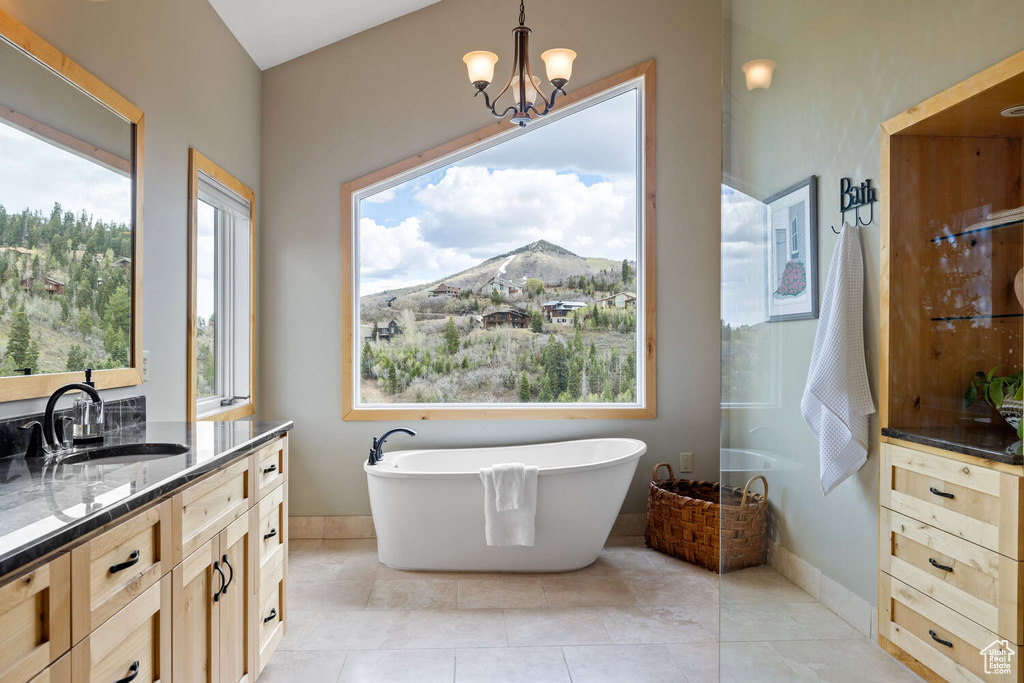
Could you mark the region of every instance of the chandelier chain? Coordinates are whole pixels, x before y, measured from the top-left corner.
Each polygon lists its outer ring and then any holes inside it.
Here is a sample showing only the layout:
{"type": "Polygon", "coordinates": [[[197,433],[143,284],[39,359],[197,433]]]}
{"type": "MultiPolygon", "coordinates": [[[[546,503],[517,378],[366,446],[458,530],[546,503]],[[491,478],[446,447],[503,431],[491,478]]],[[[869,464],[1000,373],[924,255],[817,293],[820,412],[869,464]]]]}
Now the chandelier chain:
{"type": "Polygon", "coordinates": [[[519,21],[519,26],[525,26],[525,8],[524,1],[526,0],[521,0],[520,8],[519,21]]]}

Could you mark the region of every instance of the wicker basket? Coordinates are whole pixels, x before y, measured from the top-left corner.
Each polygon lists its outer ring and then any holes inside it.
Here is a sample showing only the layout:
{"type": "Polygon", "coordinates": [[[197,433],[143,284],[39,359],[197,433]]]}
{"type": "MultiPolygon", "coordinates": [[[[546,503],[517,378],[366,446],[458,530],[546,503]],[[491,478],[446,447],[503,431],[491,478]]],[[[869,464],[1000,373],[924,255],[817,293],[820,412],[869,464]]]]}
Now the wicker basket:
{"type": "Polygon", "coordinates": [[[768,482],[759,474],[751,478],[743,489],[712,482],[675,479],[669,463],[660,463],[654,467],[647,509],[645,540],[649,547],[698,565],[712,571],[724,573],[767,563],[768,546],[767,519],[768,482]],[[764,494],[749,493],[749,488],[756,479],[762,479],[764,494]],[[658,471],[662,466],[668,469],[668,479],[658,480],[658,471]]]}

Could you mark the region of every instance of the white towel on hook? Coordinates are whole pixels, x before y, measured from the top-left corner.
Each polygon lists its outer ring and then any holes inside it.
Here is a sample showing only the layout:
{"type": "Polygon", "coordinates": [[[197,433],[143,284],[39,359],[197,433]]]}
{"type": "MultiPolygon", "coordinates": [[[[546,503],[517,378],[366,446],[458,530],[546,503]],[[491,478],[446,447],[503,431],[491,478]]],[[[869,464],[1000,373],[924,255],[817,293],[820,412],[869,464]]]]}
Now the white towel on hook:
{"type": "Polygon", "coordinates": [[[863,330],[863,258],[857,230],[845,223],[834,251],[824,292],[807,381],[801,404],[802,417],[819,440],[820,476],[823,492],[827,494],[866,463],[870,415],[876,412],[867,376],[863,330]]]}
{"type": "Polygon", "coordinates": [[[493,468],[489,467],[481,468],[479,474],[483,484],[484,492],[485,534],[487,546],[533,546],[535,539],[535,522],[537,498],[538,466],[524,466],[524,481],[522,491],[522,504],[515,510],[499,511],[497,507],[497,496],[494,483],[493,468]]]}

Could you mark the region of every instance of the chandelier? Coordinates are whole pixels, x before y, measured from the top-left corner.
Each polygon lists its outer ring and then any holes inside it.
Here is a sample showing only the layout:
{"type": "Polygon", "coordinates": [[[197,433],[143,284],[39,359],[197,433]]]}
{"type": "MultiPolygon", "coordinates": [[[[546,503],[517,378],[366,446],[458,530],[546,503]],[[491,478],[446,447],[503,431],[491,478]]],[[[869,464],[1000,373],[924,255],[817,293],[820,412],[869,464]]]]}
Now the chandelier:
{"type": "Polygon", "coordinates": [[[541,80],[532,74],[529,62],[529,37],[531,30],[525,26],[525,9],[523,0],[520,2],[519,26],[513,29],[514,45],[513,69],[506,84],[492,101],[486,90],[492,81],[498,56],[490,51],[475,51],[467,53],[463,58],[468,70],[469,79],[476,89],[474,97],[483,93],[485,106],[495,118],[503,119],[511,114],[510,121],[524,127],[534,120],[531,116],[531,111],[539,117],[545,115],[553,108],[557,94],[566,95],[564,88],[571,76],[573,61],[577,55],[573,50],[561,48],[548,50],[540,55],[545,64],[548,79],[554,88],[549,99],[540,93],[541,80]],[[499,113],[496,109],[497,102],[511,87],[514,103],[499,113]],[[543,109],[534,105],[539,97],[543,109]]]}

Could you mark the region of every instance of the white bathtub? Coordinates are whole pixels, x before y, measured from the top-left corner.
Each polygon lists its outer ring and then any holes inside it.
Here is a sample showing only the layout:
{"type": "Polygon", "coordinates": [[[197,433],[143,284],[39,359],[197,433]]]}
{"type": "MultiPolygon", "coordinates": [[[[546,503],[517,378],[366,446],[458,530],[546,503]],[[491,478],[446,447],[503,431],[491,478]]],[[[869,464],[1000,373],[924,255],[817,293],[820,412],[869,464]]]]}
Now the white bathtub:
{"type": "Polygon", "coordinates": [[[582,568],[597,559],[620,509],[640,457],[646,452],[646,444],[638,440],[610,438],[498,448],[399,451],[385,454],[381,462],[372,466],[364,463],[374,524],[377,534],[380,562],[399,569],[470,571],[566,571],[582,568]],[[535,546],[487,547],[484,532],[483,486],[478,473],[481,467],[513,462],[539,466],[535,546]]]}

